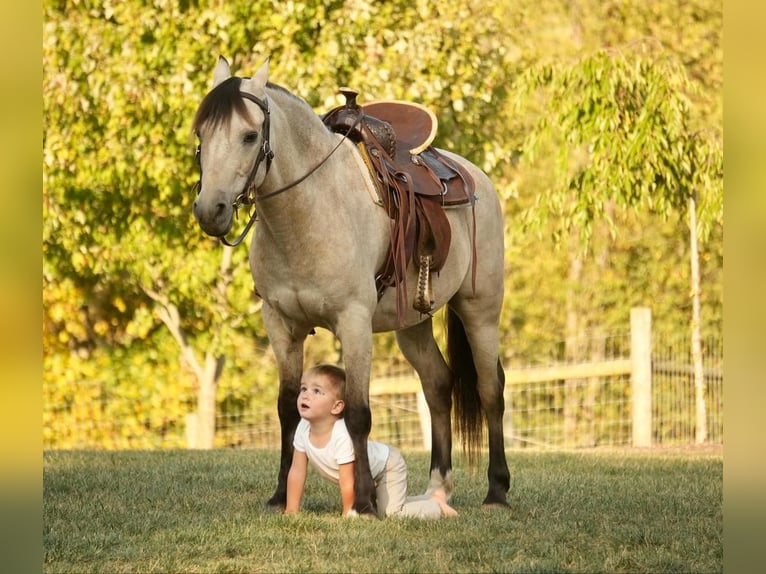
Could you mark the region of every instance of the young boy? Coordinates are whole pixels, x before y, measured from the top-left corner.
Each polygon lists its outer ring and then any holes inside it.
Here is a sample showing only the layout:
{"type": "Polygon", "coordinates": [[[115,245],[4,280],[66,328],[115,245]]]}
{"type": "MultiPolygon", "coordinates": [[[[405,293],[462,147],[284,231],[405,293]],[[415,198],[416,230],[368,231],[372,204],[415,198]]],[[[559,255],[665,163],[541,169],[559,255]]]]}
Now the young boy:
{"type": "MultiPolygon", "coordinates": [[[[343,508],[343,516],[353,516],[352,506],[354,499],[354,466],[355,456],[351,439],[342,416],[344,408],[345,370],[332,365],[323,364],[314,367],[303,374],[297,405],[301,418],[295,433],[293,461],[288,474],[286,513],[297,513],[300,509],[309,461],[323,478],[339,484],[343,508]]],[[[424,518],[438,518],[442,516],[455,516],[459,513],[447,504],[446,492],[441,487],[429,495],[406,497],[407,471],[405,463],[399,451],[393,447],[368,440],[368,456],[372,475],[376,485],[378,513],[380,517],[396,515],[424,518]]]]}

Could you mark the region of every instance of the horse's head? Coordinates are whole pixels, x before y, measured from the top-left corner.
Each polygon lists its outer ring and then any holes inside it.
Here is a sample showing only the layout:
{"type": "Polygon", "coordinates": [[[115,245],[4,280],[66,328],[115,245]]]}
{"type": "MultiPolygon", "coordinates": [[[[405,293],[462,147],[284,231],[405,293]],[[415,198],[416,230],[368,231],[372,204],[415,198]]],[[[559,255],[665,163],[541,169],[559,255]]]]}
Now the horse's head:
{"type": "Polygon", "coordinates": [[[194,214],[202,229],[211,236],[221,237],[227,234],[231,228],[235,209],[244,203],[253,202],[255,188],[262,184],[273,157],[269,141],[269,113],[265,90],[268,77],[268,59],[251,78],[232,77],[228,62],[221,56],[214,71],[213,88],[201,102],[193,122],[193,129],[200,142],[197,153],[201,174],[198,190],[198,195],[193,207],[194,214]]]}

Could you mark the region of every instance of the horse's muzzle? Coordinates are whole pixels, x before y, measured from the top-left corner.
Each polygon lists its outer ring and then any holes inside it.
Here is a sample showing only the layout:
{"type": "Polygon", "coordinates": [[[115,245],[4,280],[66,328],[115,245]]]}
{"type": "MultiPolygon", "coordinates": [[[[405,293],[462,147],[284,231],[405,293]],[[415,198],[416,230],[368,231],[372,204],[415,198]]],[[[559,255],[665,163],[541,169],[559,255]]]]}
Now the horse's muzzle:
{"type": "Polygon", "coordinates": [[[211,202],[204,202],[197,199],[193,205],[193,213],[203,231],[207,234],[213,237],[223,237],[231,230],[233,222],[233,208],[231,204],[223,201],[211,202]]]}

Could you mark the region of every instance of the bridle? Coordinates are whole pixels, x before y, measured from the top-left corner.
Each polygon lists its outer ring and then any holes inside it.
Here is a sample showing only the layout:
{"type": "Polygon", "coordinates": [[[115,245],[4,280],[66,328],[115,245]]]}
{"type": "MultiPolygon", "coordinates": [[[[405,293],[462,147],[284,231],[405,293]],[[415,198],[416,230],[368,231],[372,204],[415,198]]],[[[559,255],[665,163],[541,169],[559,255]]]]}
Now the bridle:
{"type": "MultiPolygon", "coordinates": [[[[255,103],[263,111],[264,119],[262,130],[263,134],[263,142],[259,150],[255,162],[242,191],[236,197],[232,205],[236,214],[241,206],[252,206],[253,210],[243,231],[233,242],[229,242],[225,236],[218,239],[225,245],[233,247],[239,245],[247,235],[257,219],[256,202],[274,197],[298,185],[310,176],[324,164],[348,137],[351,132],[362,119],[364,114],[360,113],[354,123],[327,155],[304,175],[291,183],[268,193],[261,195],[257,195],[254,181],[258,170],[265,159],[266,165],[266,171],[264,177],[269,171],[275,155],[270,142],[270,110],[268,100],[259,98],[247,92],[240,92],[241,96],[255,103]]],[[[201,145],[197,145],[195,155],[200,171],[200,179],[193,188],[200,194],[202,173],[201,162],[201,145]]]]}

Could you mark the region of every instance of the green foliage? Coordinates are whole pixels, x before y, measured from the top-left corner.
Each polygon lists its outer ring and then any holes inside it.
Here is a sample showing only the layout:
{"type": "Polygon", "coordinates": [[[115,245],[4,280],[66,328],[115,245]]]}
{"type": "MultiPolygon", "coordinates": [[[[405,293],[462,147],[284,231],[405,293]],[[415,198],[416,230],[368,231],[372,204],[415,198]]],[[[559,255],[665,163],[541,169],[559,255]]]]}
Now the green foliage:
{"type": "Polygon", "coordinates": [[[194,379],[180,368],[179,362],[164,364],[163,356],[173,353],[173,341],[166,337],[154,337],[151,348],[138,352],[128,352],[120,347],[114,350],[98,349],[88,356],[82,357],[75,354],[56,354],[46,361],[47,368],[43,375],[43,403],[56,407],[43,410],[43,441],[56,448],[81,448],[96,444],[106,449],[170,447],[177,448],[184,446],[183,433],[175,430],[183,427],[184,418],[194,400],[194,379]]]}
{"type": "Polygon", "coordinates": [[[562,230],[578,229],[584,240],[589,240],[593,221],[602,220],[615,225],[605,209],[612,200],[621,211],[643,208],[667,217],[672,213],[684,212],[693,193],[708,199],[702,211],[706,236],[714,224],[722,222],[723,151],[711,134],[693,131],[690,104],[686,96],[692,89],[683,67],[645,45],[639,45],[630,50],[603,50],[564,66],[546,64],[530,69],[519,82],[526,102],[542,92],[545,98],[538,105],[544,110],[523,147],[526,160],[533,163],[541,153],[556,150],[554,165],[557,176],[552,193],[539,197],[530,217],[545,222],[549,218],[559,219],[562,230]]]}
{"type": "MultiPolygon", "coordinates": [[[[46,0],[43,4],[43,261],[44,427],[56,445],[69,445],[64,416],[132,416],[143,445],[168,445],[169,432],[194,405],[195,382],[189,366],[178,359],[178,348],[160,319],[160,306],[148,293],[160,294],[178,309],[184,332],[198,357],[208,351],[228,358],[217,394],[221,412],[233,404],[274,402],[276,379],[243,248],[234,251],[229,286],[218,291],[221,245],[203,235],[190,213],[197,173],[190,125],[197,105],[208,89],[216,57],[226,55],[238,75],[249,75],[270,55],[272,79],[304,98],[321,113],[340,102],[337,87],[348,84],[361,91],[360,101],[390,98],[412,99],[431,107],[441,120],[437,143],[464,154],[490,173],[505,204],[508,272],[502,334],[506,359],[535,360],[553,355],[566,325],[562,310],[574,296],[586,327],[625,328],[630,304],[649,304],[667,326],[685,324],[688,310],[687,259],[683,222],[674,215],[687,209],[681,199],[698,192],[702,236],[708,237],[703,255],[704,311],[709,330],[720,330],[722,250],[722,156],[720,149],[722,64],[720,0],[633,2],[590,0],[417,2],[364,0],[248,1],[217,2],[46,0]],[[590,236],[592,253],[604,253],[600,261],[586,257],[579,281],[568,276],[575,239],[562,232],[568,225],[590,236]],[[128,406],[97,407],[133,396],[142,398],[134,415],[128,406]],[[669,216],[667,221],[625,208],[645,204],[669,216]],[[557,248],[547,240],[552,233],[561,239],[557,248]],[[615,210],[604,203],[611,197],[619,201],[615,210]]],[[[392,334],[376,336],[376,373],[402,367],[392,334]]],[[[307,344],[307,362],[338,359],[339,349],[328,333],[322,331],[307,344]]]]}
{"type": "Polygon", "coordinates": [[[703,238],[701,259],[704,330],[720,333],[723,245],[722,198],[722,7],[718,0],[651,2],[588,1],[560,2],[553,0],[540,7],[546,15],[528,20],[547,29],[538,35],[537,54],[515,82],[514,98],[509,101],[524,126],[512,186],[508,188],[507,217],[513,219],[507,234],[514,266],[509,273],[511,308],[506,310],[514,344],[507,347],[515,355],[549,357],[552,340],[562,340],[570,313],[578,314],[577,337],[594,329],[602,333],[625,328],[630,305],[651,306],[657,327],[667,331],[690,323],[687,202],[692,193],[697,195],[698,235],[703,238]],[[534,298],[523,299],[512,295],[536,287],[534,298]],[[533,253],[534,266],[522,262],[533,253]]]}

